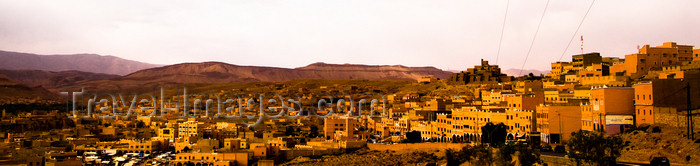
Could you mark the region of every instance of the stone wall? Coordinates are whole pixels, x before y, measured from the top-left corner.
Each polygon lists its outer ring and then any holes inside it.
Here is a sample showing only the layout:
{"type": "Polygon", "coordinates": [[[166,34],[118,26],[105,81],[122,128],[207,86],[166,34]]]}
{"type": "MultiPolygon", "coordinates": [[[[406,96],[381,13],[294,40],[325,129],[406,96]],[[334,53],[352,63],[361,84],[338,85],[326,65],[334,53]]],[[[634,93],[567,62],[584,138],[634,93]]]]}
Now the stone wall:
{"type": "MultiPolygon", "coordinates": [[[[684,110],[678,111],[674,108],[670,107],[654,107],[654,124],[661,124],[668,125],[674,127],[687,127],[687,112],[684,110]]],[[[697,131],[700,130],[700,110],[692,110],[694,126],[696,132],[697,131]]]]}

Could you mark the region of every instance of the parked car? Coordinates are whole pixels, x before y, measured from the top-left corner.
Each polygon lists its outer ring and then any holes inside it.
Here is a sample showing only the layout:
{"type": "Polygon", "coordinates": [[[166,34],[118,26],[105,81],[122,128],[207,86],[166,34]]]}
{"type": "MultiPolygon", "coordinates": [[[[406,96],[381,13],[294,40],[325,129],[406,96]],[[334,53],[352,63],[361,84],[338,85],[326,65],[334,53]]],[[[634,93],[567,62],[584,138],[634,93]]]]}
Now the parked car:
{"type": "Polygon", "coordinates": [[[670,166],[670,161],[665,157],[655,157],[651,160],[650,165],[653,166],[670,166]]]}
{"type": "Polygon", "coordinates": [[[542,152],[552,152],[553,150],[551,146],[549,145],[545,145],[541,147],[540,150],[542,152]]]}

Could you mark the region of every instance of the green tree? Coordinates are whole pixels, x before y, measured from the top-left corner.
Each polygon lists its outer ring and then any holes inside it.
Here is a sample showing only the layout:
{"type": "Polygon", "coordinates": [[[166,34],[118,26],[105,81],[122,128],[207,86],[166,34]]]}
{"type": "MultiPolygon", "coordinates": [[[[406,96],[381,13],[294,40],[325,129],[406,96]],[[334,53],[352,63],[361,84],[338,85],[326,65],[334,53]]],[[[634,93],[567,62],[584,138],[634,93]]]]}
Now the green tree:
{"type": "Polygon", "coordinates": [[[501,123],[494,125],[493,123],[489,122],[487,124],[481,127],[482,133],[482,143],[488,143],[496,147],[504,144],[506,139],[507,133],[507,127],[505,124],[501,123]]]}
{"type": "Polygon", "coordinates": [[[459,158],[459,156],[458,156],[460,152],[452,149],[448,149],[446,150],[445,151],[445,158],[447,162],[446,165],[449,166],[457,166],[464,162],[465,161],[460,161],[465,159],[467,158],[459,158]]]}
{"type": "Polygon", "coordinates": [[[533,165],[536,163],[541,163],[540,155],[539,152],[533,149],[529,146],[522,144],[517,144],[516,148],[518,152],[517,156],[519,161],[520,165],[533,165]]]}
{"type": "Polygon", "coordinates": [[[313,125],[311,126],[310,127],[310,132],[309,136],[310,138],[314,138],[318,137],[319,133],[319,130],[317,126],[313,125]]]}
{"type": "Polygon", "coordinates": [[[408,143],[417,143],[422,142],[422,140],[421,133],[418,131],[411,131],[406,133],[406,139],[408,143]]]}
{"type": "Polygon", "coordinates": [[[142,128],[146,125],[145,124],[143,121],[139,120],[136,122],[136,128],[142,128]]]}
{"type": "Polygon", "coordinates": [[[287,126],[286,128],[285,135],[288,136],[293,136],[294,134],[294,128],[291,126],[287,126]]]}
{"type": "Polygon", "coordinates": [[[476,146],[466,145],[459,151],[451,149],[447,149],[445,152],[445,157],[448,166],[457,165],[461,165],[462,163],[469,162],[474,165],[492,165],[494,161],[493,154],[490,147],[479,145],[476,146]]]}
{"type": "Polygon", "coordinates": [[[505,145],[500,147],[497,152],[496,155],[497,155],[496,158],[498,159],[499,165],[514,165],[514,163],[512,163],[513,159],[512,161],[513,156],[517,150],[517,145],[513,144],[507,144],[505,145]]]}
{"type": "Polygon", "coordinates": [[[473,152],[472,153],[474,156],[474,158],[479,159],[473,162],[477,165],[492,165],[494,162],[493,152],[492,152],[490,147],[482,145],[478,145],[473,148],[473,152]]]}
{"type": "Polygon", "coordinates": [[[616,158],[620,156],[622,150],[626,145],[619,136],[610,136],[606,137],[604,133],[598,132],[584,131],[582,130],[577,132],[573,132],[572,136],[566,145],[568,149],[568,156],[577,162],[577,164],[588,163],[599,165],[614,165],[616,158]]]}

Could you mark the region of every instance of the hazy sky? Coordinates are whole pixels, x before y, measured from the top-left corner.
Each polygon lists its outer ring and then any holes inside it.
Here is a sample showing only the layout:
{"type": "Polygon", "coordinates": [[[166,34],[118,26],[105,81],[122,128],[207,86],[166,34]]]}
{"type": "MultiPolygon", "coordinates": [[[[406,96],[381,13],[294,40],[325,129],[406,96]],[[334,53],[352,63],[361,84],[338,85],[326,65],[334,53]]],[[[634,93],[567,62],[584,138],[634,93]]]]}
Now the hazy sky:
{"type": "MultiPolygon", "coordinates": [[[[449,1],[371,0],[268,1],[264,0],[213,1],[93,1],[62,1],[0,0],[0,50],[46,54],[94,53],[157,64],[170,64],[186,62],[219,61],[240,65],[288,67],[301,67],[315,62],[421,66],[433,66],[443,69],[462,70],[479,63],[479,58],[495,62],[507,0],[470,1],[464,0],[449,1]]],[[[699,45],[700,1],[642,1],[598,0],[595,4],[565,56],[564,60],[570,61],[570,55],[580,53],[580,34],[584,36],[585,52],[599,52],[604,56],[622,57],[627,54],[635,53],[637,45],[660,45],[666,41],[675,41],[680,44],[699,45]]],[[[525,69],[548,69],[551,62],[558,60],[592,0],[551,0],[525,69]]],[[[511,0],[508,14],[499,64],[503,69],[520,68],[530,45],[545,4],[547,0],[511,0]]]]}

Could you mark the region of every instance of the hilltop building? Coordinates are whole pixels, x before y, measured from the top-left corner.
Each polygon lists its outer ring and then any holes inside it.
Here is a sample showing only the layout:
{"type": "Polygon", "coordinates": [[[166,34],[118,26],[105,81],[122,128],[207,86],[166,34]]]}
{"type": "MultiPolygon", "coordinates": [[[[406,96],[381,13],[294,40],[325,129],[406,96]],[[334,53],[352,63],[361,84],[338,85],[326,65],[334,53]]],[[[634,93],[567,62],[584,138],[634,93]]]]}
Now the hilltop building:
{"type": "Polygon", "coordinates": [[[481,60],[481,65],[478,65],[473,68],[470,68],[465,71],[459,72],[461,73],[456,73],[451,76],[449,80],[452,82],[460,84],[473,84],[492,83],[496,83],[510,81],[513,79],[505,74],[501,73],[501,70],[498,65],[490,65],[487,61],[481,60]]]}

